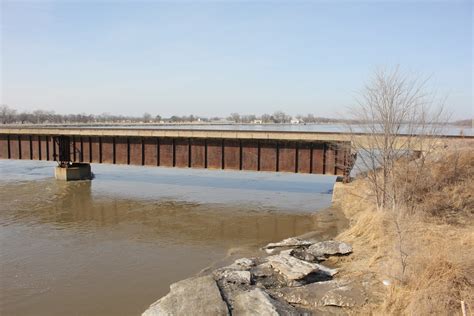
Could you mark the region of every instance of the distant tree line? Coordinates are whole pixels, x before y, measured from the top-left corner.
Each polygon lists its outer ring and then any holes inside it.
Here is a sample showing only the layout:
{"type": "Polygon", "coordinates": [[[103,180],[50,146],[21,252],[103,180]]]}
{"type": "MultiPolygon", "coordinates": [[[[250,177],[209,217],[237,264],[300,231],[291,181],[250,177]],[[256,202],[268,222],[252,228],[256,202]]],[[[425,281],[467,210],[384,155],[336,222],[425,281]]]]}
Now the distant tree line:
{"type": "MultiPolygon", "coordinates": [[[[105,123],[159,123],[165,120],[159,115],[152,115],[149,113],[145,113],[141,116],[136,116],[116,115],[108,113],[105,113],[97,115],[81,113],[79,114],[58,114],[53,111],[36,110],[31,112],[26,111],[20,112],[6,105],[0,105],[0,124],[62,124],[73,123],[82,124],[105,123]]],[[[191,122],[197,121],[200,119],[196,116],[191,115],[181,117],[175,116],[165,121],[170,122],[182,122],[186,121],[191,122]]]]}
{"type": "Polygon", "coordinates": [[[141,116],[136,116],[114,115],[109,113],[105,113],[97,115],[81,113],[79,114],[58,114],[53,111],[38,110],[32,111],[19,111],[6,105],[0,105],[0,124],[65,124],[72,123],[76,124],[113,123],[183,123],[206,122],[255,123],[320,123],[342,122],[339,120],[321,117],[317,117],[311,114],[292,116],[281,111],[277,111],[272,114],[263,114],[259,116],[252,114],[247,114],[231,113],[227,118],[217,117],[204,117],[193,115],[188,115],[180,116],[174,115],[168,118],[164,118],[159,115],[153,115],[149,113],[145,113],[141,116]]]}
{"type": "MultiPolygon", "coordinates": [[[[260,115],[232,113],[227,118],[219,117],[205,117],[193,115],[188,115],[180,116],[174,115],[168,118],[165,118],[159,115],[153,115],[149,113],[145,113],[141,116],[113,115],[115,114],[105,113],[97,115],[81,113],[79,114],[58,114],[53,111],[36,110],[31,112],[25,111],[21,112],[6,105],[0,105],[0,124],[90,124],[121,123],[194,123],[202,122],[205,123],[229,123],[252,124],[269,124],[273,123],[277,124],[294,123],[348,123],[348,120],[319,117],[312,114],[291,116],[281,111],[277,111],[272,114],[264,114],[260,115]]],[[[472,124],[472,120],[463,120],[454,123],[467,126],[472,124]]],[[[352,121],[349,123],[364,123],[361,121],[352,121]]]]}
{"type": "Polygon", "coordinates": [[[238,113],[232,113],[226,120],[237,123],[256,123],[254,122],[263,123],[275,123],[279,124],[284,123],[333,123],[342,122],[343,120],[321,117],[314,116],[313,114],[301,115],[297,115],[293,117],[281,111],[277,111],[272,114],[262,114],[261,116],[257,116],[252,114],[248,115],[242,115],[238,113]]]}

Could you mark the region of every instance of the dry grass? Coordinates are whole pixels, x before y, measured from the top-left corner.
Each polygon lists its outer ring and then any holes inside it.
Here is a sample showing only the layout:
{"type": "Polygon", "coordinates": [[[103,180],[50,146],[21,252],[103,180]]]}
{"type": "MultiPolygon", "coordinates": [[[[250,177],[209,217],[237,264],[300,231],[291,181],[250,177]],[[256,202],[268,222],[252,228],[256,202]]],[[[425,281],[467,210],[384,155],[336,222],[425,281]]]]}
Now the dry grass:
{"type": "Polygon", "coordinates": [[[374,288],[375,302],[356,312],[360,314],[388,315],[461,315],[461,300],[466,302],[469,316],[474,314],[473,278],[474,274],[473,185],[474,167],[473,150],[468,148],[451,152],[439,152],[433,160],[427,161],[427,172],[422,173],[422,181],[416,182],[414,208],[409,212],[404,212],[402,216],[387,212],[377,211],[368,186],[364,179],[359,179],[344,187],[345,195],[338,203],[350,221],[350,228],[337,237],[338,239],[353,243],[354,255],[338,259],[347,274],[370,273],[374,274],[375,283],[381,286],[374,288]],[[402,275],[401,252],[406,255],[406,269],[402,275]],[[383,280],[390,280],[393,284],[387,287],[381,285],[383,280]]]}

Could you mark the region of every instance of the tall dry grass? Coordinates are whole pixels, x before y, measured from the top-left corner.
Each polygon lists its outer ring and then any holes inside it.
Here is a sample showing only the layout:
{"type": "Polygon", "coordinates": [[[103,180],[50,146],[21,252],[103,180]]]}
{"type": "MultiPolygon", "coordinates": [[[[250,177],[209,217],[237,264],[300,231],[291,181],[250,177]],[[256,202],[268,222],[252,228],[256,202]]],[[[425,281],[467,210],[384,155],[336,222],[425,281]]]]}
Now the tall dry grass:
{"type": "Polygon", "coordinates": [[[351,222],[350,227],[337,238],[353,244],[355,255],[339,259],[347,274],[373,274],[377,285],[372,292],[376,302],[356,312],[361,314],[388,315],[461,315],[461,301],[465,301],[468,315],[474,315],[474,232],[473,228],[474,212],[473,182],[474,170],[474,151],[472,147],[439,151],[431,156],[422,172],[416,173],[417,179],[410,178],[409,168],[414,164],[410,161],[400,162],[398,168],[400,175],[394,174],[395,181],[403,182],[403,198],[405,203],[399,203],[399,210],[378,211],[370,187],[363,177],[344,187],[345,195],[338,203],[351,222]],[[383,279],[392,282],[389,286],[381,286],[383,279]]]}

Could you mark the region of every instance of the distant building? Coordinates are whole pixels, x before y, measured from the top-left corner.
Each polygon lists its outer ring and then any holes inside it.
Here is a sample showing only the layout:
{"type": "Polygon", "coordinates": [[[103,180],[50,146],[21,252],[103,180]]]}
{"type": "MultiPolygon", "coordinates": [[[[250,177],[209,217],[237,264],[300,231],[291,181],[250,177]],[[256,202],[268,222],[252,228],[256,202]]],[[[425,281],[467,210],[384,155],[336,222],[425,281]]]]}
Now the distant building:
{"type": "Polygon", "coordinates": [[[291,119],[290,123],[293,124],[299,124],[300,122],[300,120],[296,119],[291,119]]]}
{"type": "Polygon", "coordinates": [[[258,119],[254,120],[251,122],[254,124],[262,124],[263,123],[262,120],[256,120],[258,119]]]}

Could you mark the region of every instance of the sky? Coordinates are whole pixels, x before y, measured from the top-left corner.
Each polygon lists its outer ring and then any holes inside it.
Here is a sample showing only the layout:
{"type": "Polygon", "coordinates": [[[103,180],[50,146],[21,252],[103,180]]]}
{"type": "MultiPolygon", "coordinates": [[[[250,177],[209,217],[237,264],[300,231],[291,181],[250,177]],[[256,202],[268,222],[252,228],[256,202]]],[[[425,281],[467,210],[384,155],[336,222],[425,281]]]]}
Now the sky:
{"type": "Polygon", "coordinates": [[[318,116],[337,117],[354,104],[363,86],[377,68],[399,66],[411,76],[430,77],[429,89],[444,99],[454,119],[473,118],[473,3],[469,1],[339,1],[176,1],[172,2],[144,1],[66,1],[11,1],[1,0],[1,103],[20,110],[51,110],[61,113],[78,113],[140,115],[147,112],[164,116],[192,114],[206,116],[225,116],[233,112],[260,114],[280,110],[292,115],[312,113],[318,116]]]}

